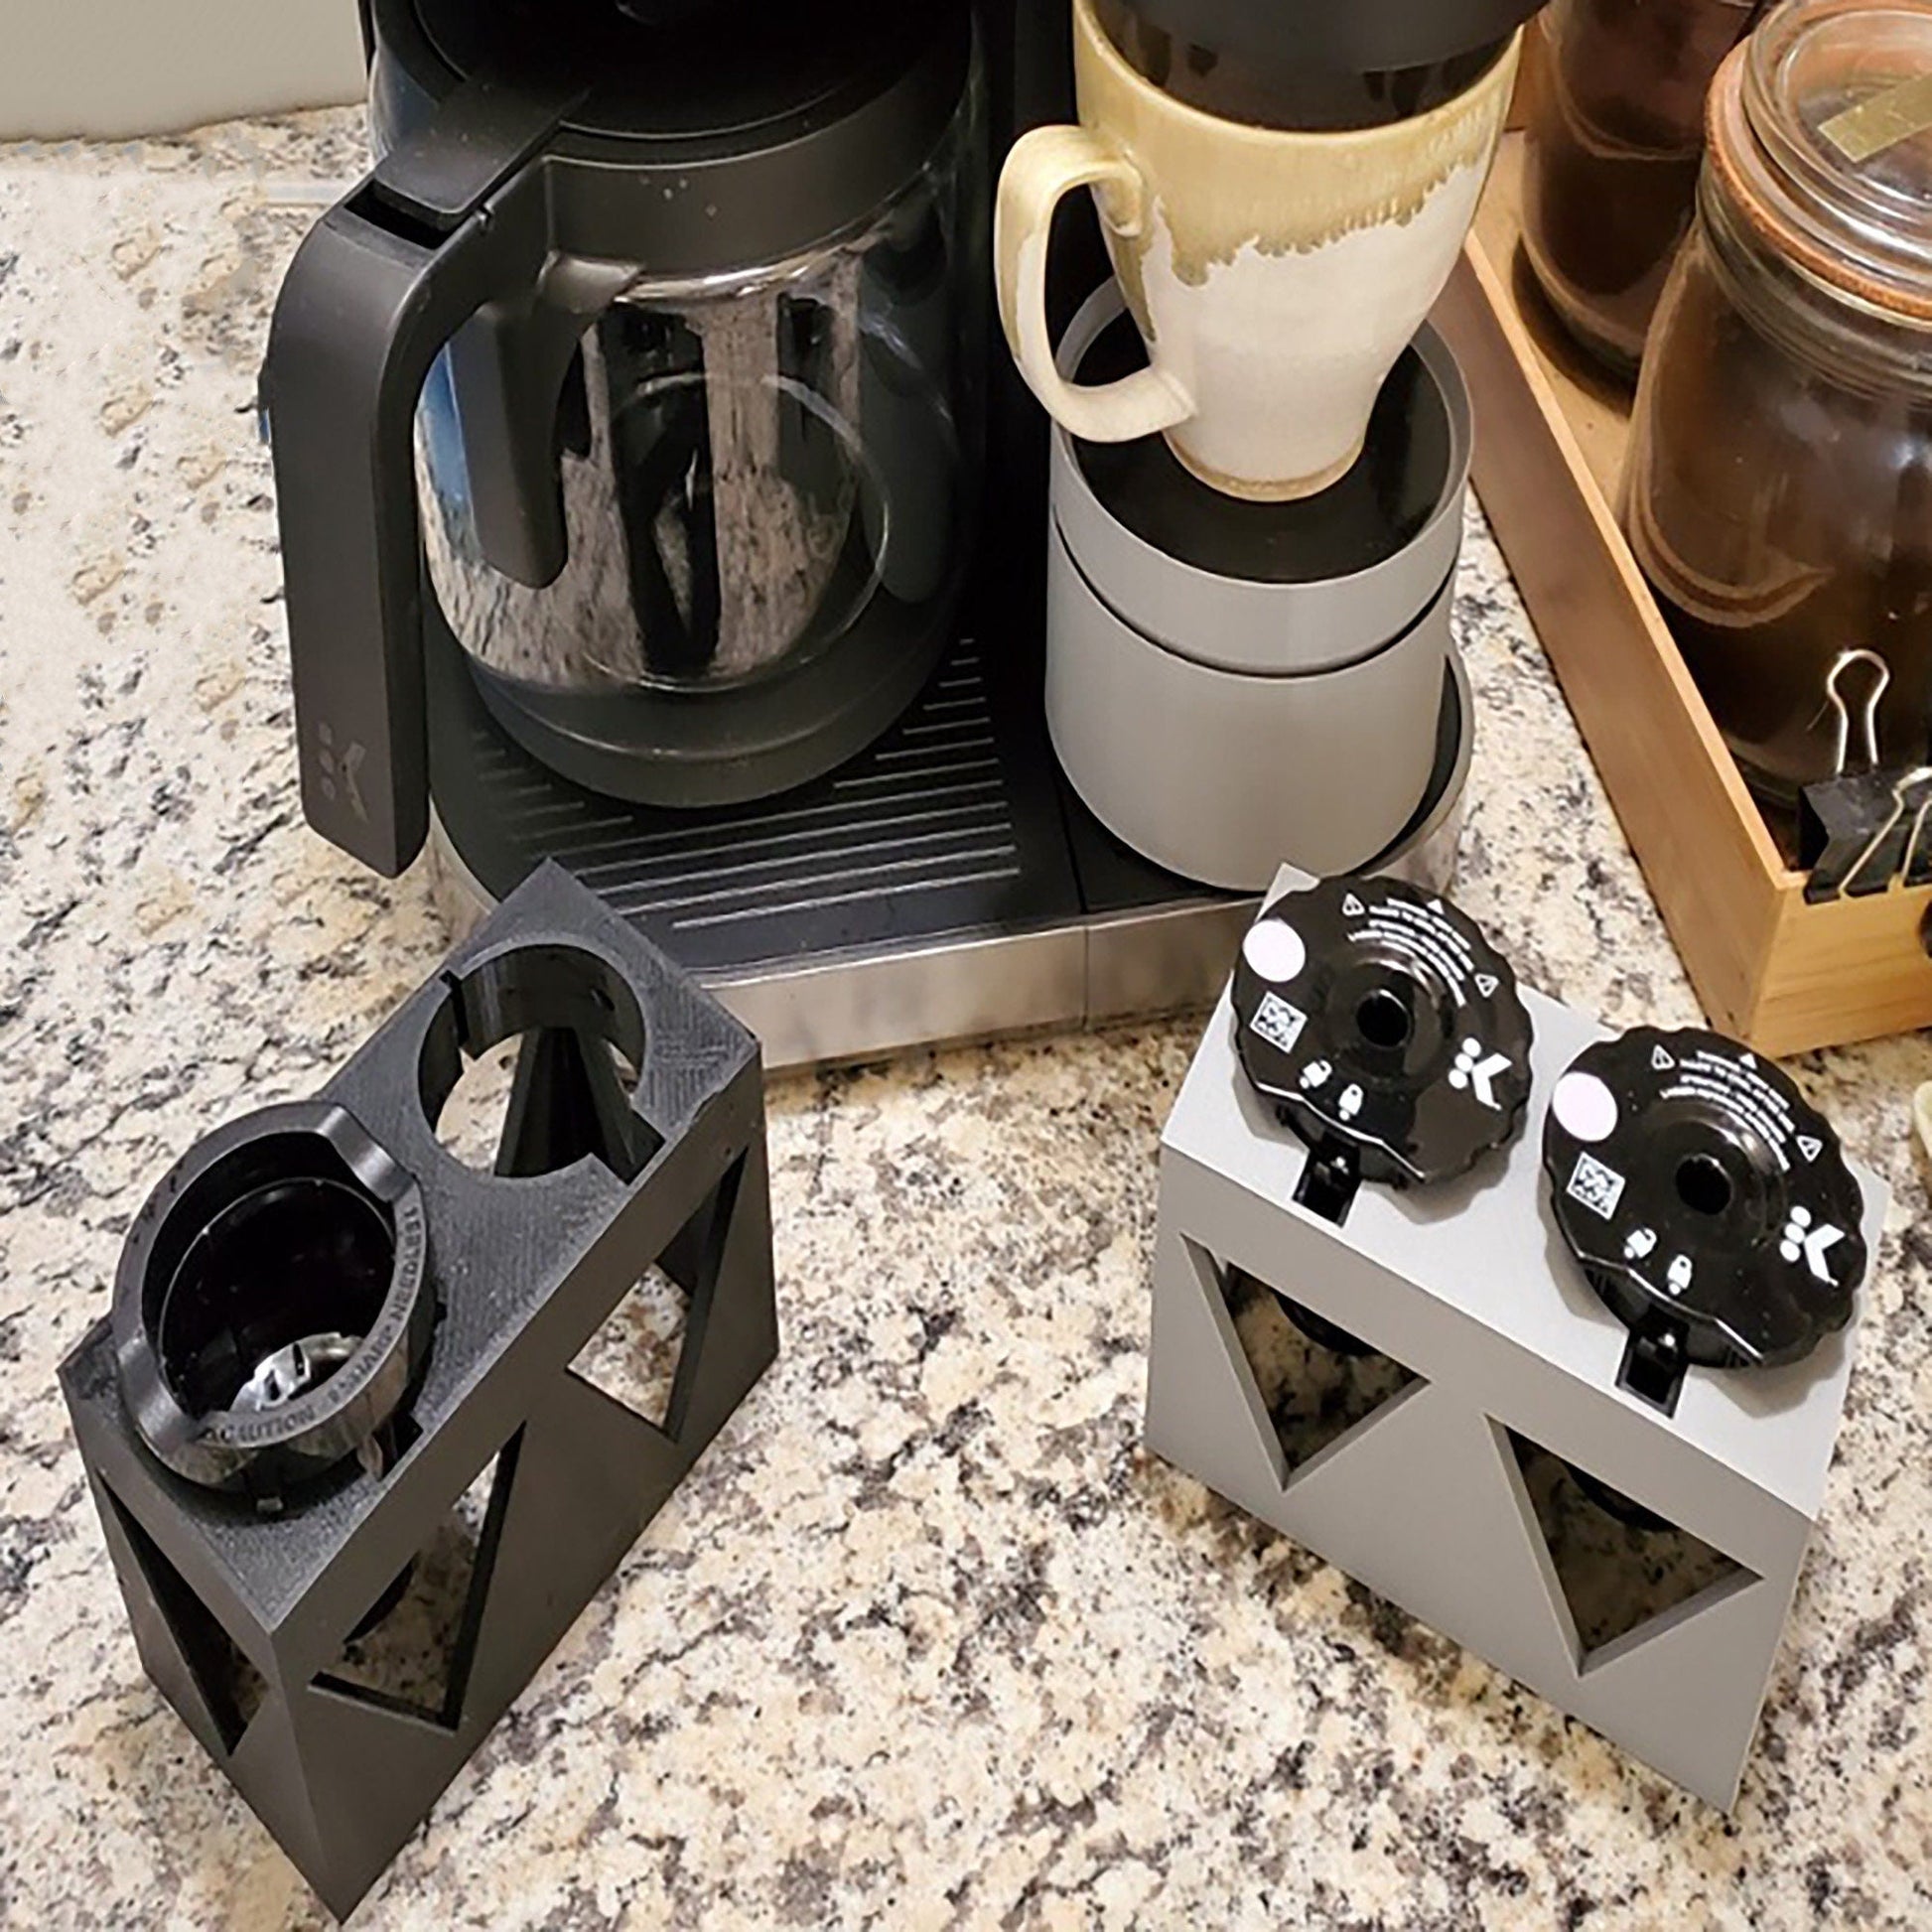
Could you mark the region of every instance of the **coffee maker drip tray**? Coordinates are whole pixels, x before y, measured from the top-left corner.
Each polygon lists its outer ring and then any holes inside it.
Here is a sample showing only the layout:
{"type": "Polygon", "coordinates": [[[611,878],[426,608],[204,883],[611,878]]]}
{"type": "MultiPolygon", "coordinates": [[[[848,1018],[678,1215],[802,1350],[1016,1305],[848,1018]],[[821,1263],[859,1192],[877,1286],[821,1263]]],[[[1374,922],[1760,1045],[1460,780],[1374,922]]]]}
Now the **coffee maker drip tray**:
{"type": "MultiPolygon", "coordinates": [[[[763,1042],[767,1070],[881,1058],[918,1047],[1045,1030],[1070,1030],[1207,1006],[1217,996],[1256,907],[1254,898],[1211,894],[1150,866],[1105,833],[1062,781],[1042,724],[1037,653],[966,636],[950,651],[917,703],[885,739],[827,779],[759,804],[685,813],[622,804],[568,783],[520,749],[491,718],[449,631],[432,620],[428,643],[437,891],[447,912],[465,922],[502,899],[545,858],[557,860],[714,991],[763,1042]]],[[[1390,853],[1390,869],[1436,887],[1449,884],[1469,753],[1467,685],[1459,666],[1446,687],[1438,778],[1413,827],[1390,853]]]]}

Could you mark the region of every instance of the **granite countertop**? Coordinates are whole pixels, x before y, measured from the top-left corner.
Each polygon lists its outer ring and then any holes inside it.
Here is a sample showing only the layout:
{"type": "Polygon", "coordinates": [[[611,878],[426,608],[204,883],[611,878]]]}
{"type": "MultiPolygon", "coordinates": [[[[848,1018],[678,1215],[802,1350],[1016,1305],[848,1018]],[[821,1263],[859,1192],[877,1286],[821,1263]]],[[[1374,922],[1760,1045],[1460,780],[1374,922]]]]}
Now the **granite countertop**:
{"type": "MultiPolygon", "coordinates": [[[[1925,1037],[1807,1058],[1795,1072],[1898,1191],[1830,1495],[1735,1821],[1728,1822],[1147,1456],[1140,1446],[1157,1141],[1199,1022],[969,1051],[777,1085],[770,1098],[785,1355],[359,1911],[357,1923],[938,1924],[1923,1924],[1931,1922],[1932,1222],[1907,1137],[1910,1089],[1932,1073],[1925,1037]]],[[[147,1186],[203,1130],[244,1108],[310,1091],[447,948],[424,876],[379,883],[304,831],[295,794],[273,507],[252,398],[272,291],[303,229],[359,166],[358,118],[331,113],[131,146],[0,151],[0,1917],[13,1924],[316,1925],[322,1908],[141,1674],[54,1380],[57,1362],[105,1307],[118,1243],[147,1186]]],[[[1698,1012],[1487,534],[1478,527],[1460,618],[1484,726],[1459,895],[1538,986],[1624,1023],[1692,1024],[1698,1012]]]]}

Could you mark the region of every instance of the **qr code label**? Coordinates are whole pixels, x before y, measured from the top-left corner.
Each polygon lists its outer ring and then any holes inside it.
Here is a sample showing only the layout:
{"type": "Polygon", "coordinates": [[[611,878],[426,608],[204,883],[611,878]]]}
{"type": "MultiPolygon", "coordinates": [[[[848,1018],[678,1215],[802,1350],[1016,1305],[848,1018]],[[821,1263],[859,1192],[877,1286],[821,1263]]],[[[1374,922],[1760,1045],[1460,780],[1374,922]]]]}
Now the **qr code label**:
{"type": "Polygon", "coordinates": [[[1253,1033],[1284,1052],[1293,1051],[1308,1025],[1306,1014],[1271,992],[1262,1000],[1251,1024],[1253,1033]]]}
{"type": "Polygon", "coordinates": [[[1626,1185],[1625,1177],[1585,1153],[1580,1158],[1567,1191],[1569,1195],[1607,1221],[1614,1217],[1626,1185]]]}

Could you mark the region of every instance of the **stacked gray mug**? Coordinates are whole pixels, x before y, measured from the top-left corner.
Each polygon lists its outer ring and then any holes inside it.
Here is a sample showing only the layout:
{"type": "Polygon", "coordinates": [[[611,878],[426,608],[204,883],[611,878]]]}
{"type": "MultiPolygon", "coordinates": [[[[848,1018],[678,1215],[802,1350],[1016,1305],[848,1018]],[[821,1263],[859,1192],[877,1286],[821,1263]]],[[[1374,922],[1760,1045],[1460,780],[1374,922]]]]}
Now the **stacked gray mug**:
{"type": "MultiPolygon", "coordinates": [[[[1089,809],[1122,841],[1164,868],[1207,886],[1260,891],[1285,861],[1320,877],[1379,867],[1456,800],[1473,724],[1450,625],[1472,442],[1468,395],[1453,359],[1433,330],[1425,330],[1389,384],[1377,425],[1413,439],[1380,468],[1371,446],[1354,504],[1339,499],[1349,484],[1296,505],[1261,505],[1219,498],[1173,467],[1154,502],[1135,486],[1170,464],[1157,441],[1126,469],[1111,450],[1053,431],[1046,717],[1060,762],[1089,809]],[[1310,573],[1311,554],[1334,555],[1340,529],[1373,561],[1337,574],[1310,573]],[[1365,501],[1388,513],[1380,531],[1347,528],[1365,501]],[[1439,479],[1417,495],[1412,450],[1439,479]],[[1407,483],[1408,511],[1388,497],[1391,472],[1407,483]],[[1440,748],[1448,723],[1453,748],[1446,770],[1440,748]]],[[[1089,300],[1066,337],[1061,360],[1071,376],[1110,332],[1125,332],[1121,294],[1111,284],[1089,300]]]]}

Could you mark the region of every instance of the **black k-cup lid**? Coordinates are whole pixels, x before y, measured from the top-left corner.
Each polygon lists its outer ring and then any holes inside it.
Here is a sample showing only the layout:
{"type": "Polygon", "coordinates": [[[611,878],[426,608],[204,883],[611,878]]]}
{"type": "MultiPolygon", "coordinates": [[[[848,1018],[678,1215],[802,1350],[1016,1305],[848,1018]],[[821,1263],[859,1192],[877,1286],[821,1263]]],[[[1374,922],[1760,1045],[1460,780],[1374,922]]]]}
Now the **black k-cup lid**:
{"type": "Polygon", "coordinates": [[[1272,903],[1245,938],[1233,985],[1240,1060],[1251,1083],[1311,1147],[1325,1154],[1344,1151],[1362,1179],[1397,1185],[1432,1185],[1454,1178],[1520,1133],[1531,1089],[1532,1026],[1510,967],[1472,920],[1445,900],[1399,881],[1346,879],[1272,903]]]}
{"type": "Polygon", "coordinates": [[[1723,1368],[1770,1367],[1801,1361],[1849,1321],[1867,1266],[1863,1196],[1834,1132],[1781,1070],[1714,1033],[1641,1030],[1588,1049],[1563,1078],[1554,1094],[1543,1147],[1558,1225],[1598,1297],[1647,1346],[1656,1362],[1723,1368]]]}

